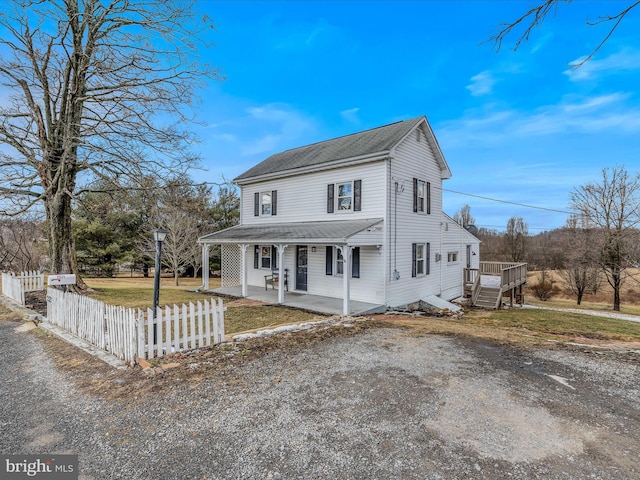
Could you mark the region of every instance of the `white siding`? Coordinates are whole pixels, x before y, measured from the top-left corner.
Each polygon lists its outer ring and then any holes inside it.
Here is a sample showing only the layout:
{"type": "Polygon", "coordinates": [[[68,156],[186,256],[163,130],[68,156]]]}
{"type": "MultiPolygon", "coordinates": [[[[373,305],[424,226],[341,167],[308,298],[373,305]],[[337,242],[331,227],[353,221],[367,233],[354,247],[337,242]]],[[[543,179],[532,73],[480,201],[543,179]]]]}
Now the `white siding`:
{"type": "Polygon", "coordinates": [[[414,131],[396,148],[395,157],[391,160],[390,175],[388,181],[388,207],[387,238],[389,263],[386,274],[387,282],[387,305],[395,306],[413,302],[432,294],[441,294],[440,275],[441,262],[435,262],[436,254],[441,253],[441,233],[440,229],[442,201],[442,188],[441,171],[433,154],[424,137],[418,142],[414,131]],[[412,243],[430,243],[430,274],[412,278],[412,243]],[[431,214],[413,212],[413,177],[430,183],[431,197],[431,214]],[[399,279],[395,278],[394,271],[398,271],[399,279]],[[396,194],[396,183],[399,189],[396,194]]]}
{"type": "MultiPolygon", "coordinates": [[[[384,279],[380,273],[383,265],[383,257],[377,247],[364,247],[360,248],[360,278],[351,278],[350,298],[357,301],[384,304],[384,279]]],[[[336,275],[326,275],[326,245],[308,245],[307,293],[309,294],[342,298],[343,292],[343,277],[336,275]],[[315,246],[316,252],[312,251],[315,246]]],[[[252,244],[248,249],[248,285],[265,287],[264,275],[271,275],[271,269],[254,268],[254,248],[252,244]]],[[[288,277],[289,291],[296,291],[296,245],[290,245],[285,249],[284,258],[284,268],[288,268],[288,277]]]]}
{"type": "Polygon", "coordinates": [[[272,180],[243,186],[241,204],[242,224],[249,225],[267,223],[344,220],[355,218],[383,218],[385,209],[385,161],[371,163],[272,180]],[[327,213],[327,184],[347,181],[362,180],[361,211],[327,213]],[[254,193],[277,190],[277,216],[254,216],[254,193]]]}
{"type": "Polygon", "coordinates": [[[479,268],[479,240],[472,235],[446,215],[442,214],[443,232],[442,283],[442,298],[449,300],[462,296],[463,292],[463,271],[467,264],[467,245],[470,245],[471,256],[469,257],[471,268],[479,268]],[[456,262],[451,263],[447,261],[449,252],[457,252],[458,257],[456,262]],[[476,255],[472,254],[475,251],[476,255]]]}

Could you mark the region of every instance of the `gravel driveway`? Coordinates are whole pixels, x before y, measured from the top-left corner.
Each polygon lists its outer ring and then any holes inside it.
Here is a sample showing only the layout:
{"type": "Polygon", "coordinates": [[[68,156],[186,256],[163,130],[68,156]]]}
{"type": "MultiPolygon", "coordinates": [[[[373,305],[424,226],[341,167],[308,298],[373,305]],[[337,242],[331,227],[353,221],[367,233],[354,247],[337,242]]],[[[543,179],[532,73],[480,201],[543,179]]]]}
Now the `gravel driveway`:
{"type": "MultiPolygon", "coordinates": [[[[67,370],[57,368],[35,335],[15,332],[16,323],[0,322],[0,417],[2,453],[79,453],[82,479],[327,479],[625,479],[640,478],[640,362],[637,353],[557,349],[521,350],[491,345],[477,340],[439,336],[416,337],[392,328],[372,328],[347,336],[338,335],[298,348],[268,353],[211,374],[205,362],[174,372],[144,379],[145,389],[122,398],[88,392],[67,370]]],[[[143,376],[139,371],[119,372],[103,370],[115,385],[143,376]]]]}

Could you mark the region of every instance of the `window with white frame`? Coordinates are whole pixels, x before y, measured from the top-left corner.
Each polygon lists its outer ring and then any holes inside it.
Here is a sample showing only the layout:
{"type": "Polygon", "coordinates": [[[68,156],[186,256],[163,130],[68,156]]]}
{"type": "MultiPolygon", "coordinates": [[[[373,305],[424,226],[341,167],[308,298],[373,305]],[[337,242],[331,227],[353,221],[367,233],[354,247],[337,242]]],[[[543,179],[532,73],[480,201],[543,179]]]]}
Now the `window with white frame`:
{"type": "Polygon", "coordinates": [[[341,250],[336,248],[335,251],[336,252],[335,259],[335,275],[340,276],[344,275],[344,258],[341,250]]]}
{"type": "Polygon", "coordinates": [[[337,190],[337,211],[351,211],[353,208],[353,182],[347,182],[345,183],[340,183],[336,184],[337,190]]]}
{"type": "Polygon", "coordinates": [[[447,262],[450,263],[456,263],[458,260],[458,253],[457,251],[455,252],[448,252],[447,257],[447,262]]]}
{"type": "Polygon", "coordinates": [[[415,267],[417,275],[425,275],[425,244],[416,244],[416,265],[415,267]]]}
{"type": "Polygon", "coordinates": [[[430,273],[430,243],[412,243],[412,277],[427,275],[430,273]]]}
{"type": "Polygon", "coordinates": [[[426,182],[418,180],[417,185],[417,206],[418,212],[425,213],[426,188],[426,182]]]}
{"type": "MultiPolygon", "coordinates": [[[[326,275],[340,276],[344,275],[345,266],[344,257],[340,248],[330,246],[326,246],[326,275]]],[[[360,247],[353,247],[351,251],[351,278],[360,278],[360,247]]]]}
{"type": "Polygon", "coordinates": [[[254,194],[254,216],[275,216],[277,213],[277,190],[270,190],[272,191],[256,192],[254,194]]]}
{"type": "Polygon", "coordinates": [[[261,215],[272,215],[272,191],[266,192],[260,192],[260,199],[261,209],[260,211],[261,215]]]}
{"type": "Polygon", "coordinates": [[[331,213],[340,212],[344,213],[361,211],[362,193],[362,180],[352,180],[354,181],[327,184],[327,213],[331,213]]]}
{"type": "Polygon", "coordinates": [[[431,214],[431,193],[430,182],[425,181],[417,178],[413,178],[413,212],[431,214]]]}
{"type": "Polygon", "coordinates": [[[272,268],[272,262],[273,248],[270,246],[260,246],[260,262],[261,268],[270,269],[272,268]]]}

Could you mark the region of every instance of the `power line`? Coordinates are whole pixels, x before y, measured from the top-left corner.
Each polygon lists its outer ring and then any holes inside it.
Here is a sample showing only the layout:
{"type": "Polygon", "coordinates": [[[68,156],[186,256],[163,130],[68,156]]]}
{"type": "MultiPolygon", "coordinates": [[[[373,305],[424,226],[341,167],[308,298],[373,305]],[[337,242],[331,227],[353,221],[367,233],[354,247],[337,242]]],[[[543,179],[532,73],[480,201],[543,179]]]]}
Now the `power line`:
{"type": "Polygon", "coordinates": [[[514,205],[529,208],[565,214],[570,215],[576,215],[578,212],[571,212],[543,207],[530,205],[519,203],[502,200],[489,197],[466,193],[443,188],[443,191],[472,197],[502,203],[514,205]]]}

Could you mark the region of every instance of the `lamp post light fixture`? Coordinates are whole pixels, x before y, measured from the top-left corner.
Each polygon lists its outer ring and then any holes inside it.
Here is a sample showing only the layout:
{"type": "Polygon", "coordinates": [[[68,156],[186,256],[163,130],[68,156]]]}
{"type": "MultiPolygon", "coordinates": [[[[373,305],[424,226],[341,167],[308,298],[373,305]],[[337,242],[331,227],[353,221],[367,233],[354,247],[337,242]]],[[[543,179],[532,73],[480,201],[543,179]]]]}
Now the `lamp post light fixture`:
{"type": "MultiPolygon", "coordinates": [[[[157,319],[157,311],[159,300],[160,277],[161,263],[161,255],[162,243],[165,241],[168,231],[160,227],[153,232],[154,239],[156,244],[155,268],[153,302],[153,319],[157,319]]],[[[154,344],[157,340],[157,325],[154,321],[154,344]]]]}

